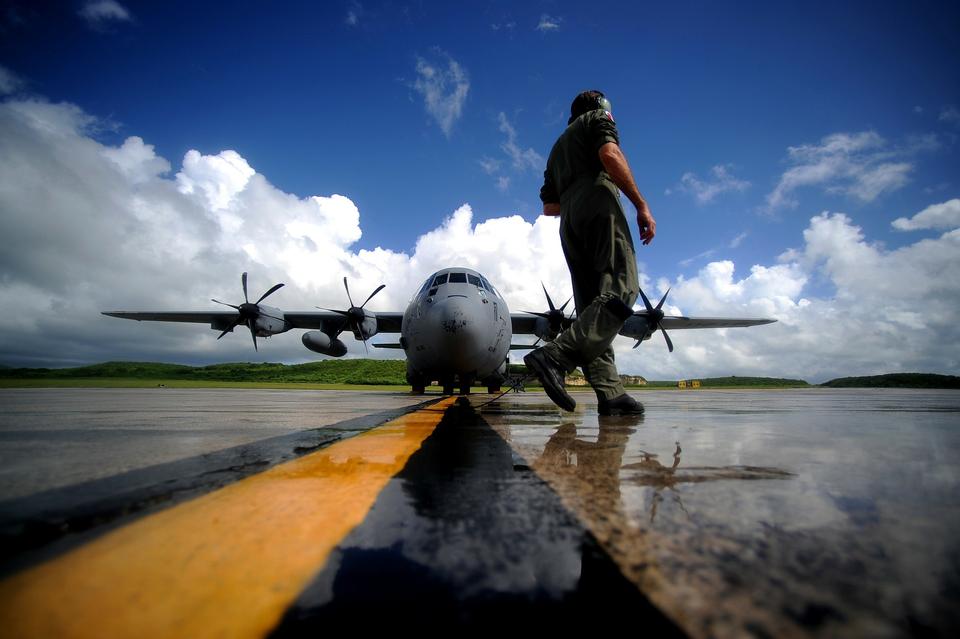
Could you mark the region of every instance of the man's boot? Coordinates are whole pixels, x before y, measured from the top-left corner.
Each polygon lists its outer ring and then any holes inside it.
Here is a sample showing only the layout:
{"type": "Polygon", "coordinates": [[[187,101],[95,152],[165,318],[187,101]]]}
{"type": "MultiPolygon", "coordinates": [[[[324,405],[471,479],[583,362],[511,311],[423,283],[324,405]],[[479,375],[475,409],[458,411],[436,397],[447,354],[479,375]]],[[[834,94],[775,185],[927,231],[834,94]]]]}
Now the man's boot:
{"type": "Polygon", "coordinates": [[[628,394],[625,393],[615,398],[610,400],[599,399],[598,410],[599,414],[603,416],[620,415],[637,415],[645,413],[643,405],[628,394]]]}
{"type": "Polygon", "coordinates": [[[552,401],[564,410],[573,411],[576,405],[575,400],[565,391],[564,380],[566,371],[545,352],[543,348],[539,348],[524,356],[524,362],[528,369],[537,376],[544,389],[552,401]]]}

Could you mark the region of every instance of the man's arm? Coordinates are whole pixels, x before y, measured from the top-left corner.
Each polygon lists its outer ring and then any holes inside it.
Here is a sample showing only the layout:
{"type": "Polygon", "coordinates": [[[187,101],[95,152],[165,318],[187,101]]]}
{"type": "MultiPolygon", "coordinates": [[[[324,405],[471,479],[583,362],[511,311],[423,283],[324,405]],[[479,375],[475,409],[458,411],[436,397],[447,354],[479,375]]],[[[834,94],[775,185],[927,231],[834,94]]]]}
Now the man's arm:
{"type": "Polygon", "coordinates": [[[561,209],[560,203],[556,202],[544,202],[543,207],[543,214],[549,216],[555,216],[560,215],[561,209]]]}
{"type": "Polygon", "coordinates": [[[647,204],[637,187],[628,163],[620,148],[616,143],[608,142],[599,148],[599,157],[602,165],[613,181],[634,205],[637,211],[637,219],[642,243],[647,246],[655,236],[656,224],[647,204]]]}

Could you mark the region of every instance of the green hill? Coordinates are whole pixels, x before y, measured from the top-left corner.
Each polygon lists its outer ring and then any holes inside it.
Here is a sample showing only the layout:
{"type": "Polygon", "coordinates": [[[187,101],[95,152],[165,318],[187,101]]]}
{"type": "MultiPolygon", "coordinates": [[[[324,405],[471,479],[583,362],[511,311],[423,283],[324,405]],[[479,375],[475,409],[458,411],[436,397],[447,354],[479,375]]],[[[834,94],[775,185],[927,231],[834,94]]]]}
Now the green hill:
{"type": "Polygon", "coordinates": [[[0,370],[0,378],[31,379],[125,378],[130,379],[292,383],[346,384],[373,385],[406,384],[405,373],[405,362],[401,360],[351,360],[329,360],[293,365],[277,363],[230,363],[196,367],[172,364],[141,362],[109,362],[87,366],[61,369],[25,368],[0,370]]]}
{"type": "Polygon", "coordinates": [[[960,377],[948,375],[920,373],[896,373],[871,376],[837,378],[821,384],[821,386],[836,388],[926,388],[949,389],[960,389],[960,377]]]}

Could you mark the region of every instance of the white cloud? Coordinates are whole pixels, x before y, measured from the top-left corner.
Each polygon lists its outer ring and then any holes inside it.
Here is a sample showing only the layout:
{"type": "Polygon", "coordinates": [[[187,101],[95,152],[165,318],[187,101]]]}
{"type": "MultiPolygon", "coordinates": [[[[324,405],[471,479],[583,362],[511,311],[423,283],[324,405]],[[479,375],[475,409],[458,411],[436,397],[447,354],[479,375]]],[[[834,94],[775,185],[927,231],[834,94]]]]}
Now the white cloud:
{"type": "Polygon", "coordinates": [[[345,24],[349,26],[358,26],[363,13],[363,6],[358,2],[352,1],[344,19],[345,24]]]}
{"type": "Polygon", "coordinates": [[[17,92],[23,87],[24,83],[20,77],[5,67],[0,64],[0,96],[6,96],[17,92]]]}
{"type": "Polygon", "coordinates": [[[788,147],[788,160],[793,166],[782,175],[776,187],[766,198],[768,211],[796,207],[798,203],[793,194],[799,187],[820,186],[828,192],[855,197],[866,202],[872,201],[884,193],[895,191],[906,184],[914,165],[904,160],[904,156],[910,153],[929,149],[929,144],[919,147],[913,145],[908,149],[892,149],[888,143],[875,132],[839,133],[826,136],[819,144],[788,147]]]}
{"type": "MultiPolygon", "coordinates": [[[[249,270],[251,296],[257,296],[277,281],[288,283],[269,302],[290,311],[346,305],[341,276],[348,276],[354,297],[364,297],[382,282],[388,287],[370,303],[371,310],[403,310],[412,292],[434,269],[458,264],[482,270],[507,298],[513,311],[544,309],[541,279],[556,301],[570,295],[569,279],[558,236],[558,219],[540,215],[533,224],[516,215],[476,222],[471,207],[464,204],[418,240],[412,253],[353,248],[362,233],[362,213],[346,195],[299,197],[279,190],[241,156],[229,150],[211,156],[190,151],[178,168],[157,154],[151,145],[133,136],[117,147],[100,144],[87,134],[93,119],[74,106],[33,101],[0,102],[0,232],[6,247],[0,254],[0,304],[15,311],[0,316],[0,331],[13,338],[0,343],[0,363],[32,365],[82,363],[112,359],[141,359],[207,363],[217,361],[306,361],[319,357],[304,350],[295,334],[264,340],[256,354],[242,332],[216,341],[216,333],[202,326],[127,322],[98,315],[101,310],[218,308],[208,300],[240,301],[239,274],[249,270]]],[[[662,278],[654,290],[645,273],[642,280],[652,298],[674,286],[666,305],[670,312],[704,316],[769,316],[781,320],[777,324],[750,329],[673,332],[676,351],[669,355],[659,336],[634,351],[630,339],[615,341],[620,370],[653,378],[755,374],[794,376],[816,381],[839,375],[911,370],[954,373],[960,370],[960,328],[955,321],[960,304],[960,231],[956,228],[890,252],[868,241],[851,219],[842,214],[823,213],[811,219],[801,246],[774,265],[754,265],[742,276],[731,260],[709,262],[693,277],[662,278]],[[806,291],[810,281],[827,282],[836,292],[816,298],[806,291]]],[[[363,355],[362,345],[347,337],[352,355],[363,355]]],[[[395,352],[373,351],[375,356],[397,356],[395,352]]]]}
{"type": "Polygon", "coordinates": [[[720,194],[731,191],[744,192],[751,184],[747,181],[738,179],[730,173],[731,165],[717,165],[711,168],[711,177],[701,181],[693,172],[686,172],[681,178],[680,189],[688,193],[692,193],[700,204],[706,204],[711,202],[720,194]]]}
{"type": "Polygon", "coordinates": [[[732,239],[728,244],[728,248],[733,249],[739,247],[742,242],[750,234],[747,232],[742,232],[732,239]]]}
{"type": "Polygon", "coordinates": [[[704,316],[764,316],[779,319],[777,324],[749,329],[729,329],[717,331],[673,331],[676,352],[668,354],[659,335],[633,352],[628,344],[617,343],[617,356],[624,369],[645,370],[648,377],[675,378],[724,374],[789,376],[820,382],[835,376],[905,371],[956,373],[960,368],[960,330],[955,319],[960,308],[960,279],[952,276],[960,266],[960,230],[951,230],[938,237],[889,251],[867,241],[861,229],[842,213],[826,213],[813,217],[804,235],[804,247],[785,253],[781,264],[772,266],[754,265],[747,276],[737,279],[733,261],[708,263],[694,278],[659,282],[660,293],[673,285],[668,301],[671,311],[704,316]],[[817,298],[804,295],[808,281],[826,281],[836,289],[831,296],[817,298]]]}
{"type": "Polygon", "coordinates": [[[960,228],[960,199],[955,198],[942,203],[929,206],[909,219],[904,217],[898,218],[891,225],[898,230],[905,231],[928,229],[937,229],[944,230],[960,228]]]}
{"type": "Polygon", "coordinates": [[[450,136],[453,126],[461,116],[470,87],[469,77],[465,69],[449,55],[438,50],[439,61],[434,63],[418,56],[416,67],[417,77],[412,87],[422,96],[427,112],[438,124],[446,137],[450,136]]]}
{"type": "Polygon", "coordinates": [[[84,4],[84,6],[77,12],[91,26],[97,27],[112,22],[124,22],[131,21],[131,15],[127,9],[114,0],[94,0],[84,4]]]}
{"type": "Polygon", "coordinates": [[[517,132],[508,119],[505,113],[501,112],[498,115],[499,130],[506,135],[506,140],[501,144],[501,148],[510,160],[513,167],[519,171],[527,170],[540,171],[544,168],[545,160],[538,152],[531,148],[522,149],[517,142],[517,132]]]}
{"type": "Polygon", "coordinates": [[[487,157],[482,157],[478,162],[484,172],[489,175],[494,175],[500,171],[501,163],[499,160],[487,157]]]}
{"type": "Polygon", "coordinates": [[[942,122],[955,125],[960,124],[960,109],[952,105],[943,108],[940,113],[938,119],[942,122]]]}
{"type": "Polygon", "coordinates": [[[559,30],[562,18],[558,17],[553,17],[547,14],[542,14],[536,29],[537,31],[546,32],[559,30]]]}

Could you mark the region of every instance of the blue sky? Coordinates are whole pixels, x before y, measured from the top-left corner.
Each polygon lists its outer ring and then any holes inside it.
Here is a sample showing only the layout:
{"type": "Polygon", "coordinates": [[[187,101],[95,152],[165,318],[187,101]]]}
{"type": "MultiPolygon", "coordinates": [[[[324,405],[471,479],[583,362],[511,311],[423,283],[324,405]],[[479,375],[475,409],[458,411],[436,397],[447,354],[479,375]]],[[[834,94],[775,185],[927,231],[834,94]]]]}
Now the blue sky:
{"type": "MultiPolygon", "coordinates": [[[[788,249],[804,252],[814,215],[844,213],[848,227],[859,227],[863,243],[886,254],[940,237],[944,227],[921,226],[907,233],[891,223],[959,197],[957,145],[960,128],[960,5],[952,2],[831,3],[785,2],[570,3],[562,2],[367,2],[279,3],[109,2],[5,3],[0,25],[0,65],[8,99],[73,105],[97,122],[82,133],[103,147],[118,147],[135,135],[171,166],[159,176],[172,180],[189,150],[210,157],[232,149],[277,190],[295,198],[341,194],[357,205],[363,237],[349,243],[351,252],[378,249],[413,255],[419,238],[436,229],[462,204],[469,204],[473,223],[519,214],[530,224],[537,220],[543,159],[564,126],[571,98],[582,89],[599,88],[611,98],[625,153],[658,222],[658,238],[637,255],[650,286],[696,280],[710,263],[732,261],[741,277],[754,265],[785,264],[788,249]]],[[[843,297],[843,281],[809,254],[802,287],[792,300],[843,297]]],[[[939,362],[940,370],[957,366],[952,359],[939,362]]]]}

